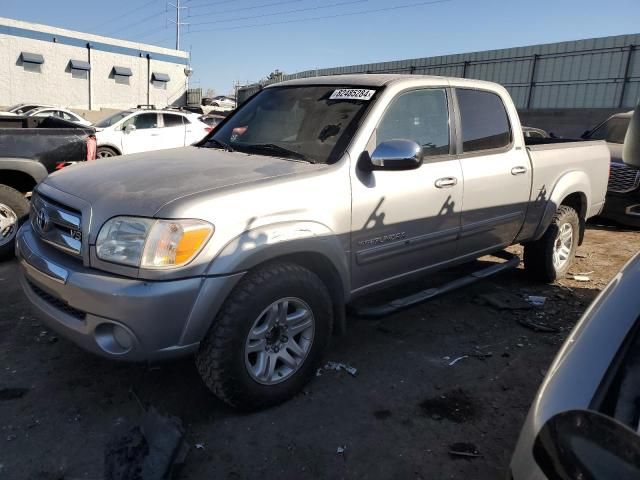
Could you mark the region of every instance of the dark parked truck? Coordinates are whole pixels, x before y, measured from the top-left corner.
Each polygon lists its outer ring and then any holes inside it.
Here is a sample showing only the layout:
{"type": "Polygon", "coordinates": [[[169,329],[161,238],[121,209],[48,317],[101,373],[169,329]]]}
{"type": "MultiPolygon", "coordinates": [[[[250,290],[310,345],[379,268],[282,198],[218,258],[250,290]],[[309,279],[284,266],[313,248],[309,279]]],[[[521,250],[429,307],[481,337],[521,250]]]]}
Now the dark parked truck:
{"type": "Polygon", "coordinates": [[[36,184],[42,180],[50,173],[77,162],[95,159],[96,146],[93,128],[80,128],[77,124],[54,118],[30,118],[15,116],[0,116],[0,259],[13,255],[15,237],[19,224],[28,216],[29,208],[28,197],[36,184]]]}
{"type": "Polygon", "coordinates": [[[640,227],[640,169],[632,165],[625,164],[622,159],[623,145],[633,112],[629,112],[614,115],[590,131],[585,133],[584,138],[590,140],[605,140],[611,154],[611,168],[605,207],[601,216],[630,226],[640,227]]]}
{"type": "Polygon", "coordinates": [[[363,294],[418,275],[424,275],[498,251],[514,243],[525,243],[525,267],[540,280],[552,281],[566,273],[584,233],[585,220],[599,213],[604,205],[610,156],[604,142],[538,140],[541,144],[527,146],[513,102],[504,88],[493,83],[441,77],[384,75],[361,75],[305,79],[269,86],[241,106],[197,146],[134,155],[74,167],[49,176],[35,189],[31,218],[18,232],[17,250],[21,261],[21,283],[29,300],[45,323],[89,351],[114,359],[146,361],[195,354],[200,375],[215,394],[235,407],[258,408],[278,403],[295,394],[315,373],[332,332],[344,329],[345,305],[363,294]]]}

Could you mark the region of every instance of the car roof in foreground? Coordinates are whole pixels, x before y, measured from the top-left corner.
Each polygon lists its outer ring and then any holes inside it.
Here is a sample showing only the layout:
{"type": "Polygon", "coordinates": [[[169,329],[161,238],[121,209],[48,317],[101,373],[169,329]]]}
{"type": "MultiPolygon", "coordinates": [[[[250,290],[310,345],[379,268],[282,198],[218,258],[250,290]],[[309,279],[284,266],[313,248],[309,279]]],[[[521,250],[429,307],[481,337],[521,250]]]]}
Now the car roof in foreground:
{"type": "Polygon", "coordinates": [[[311,77],[307,78],[290,80],[270,85],[265,88],[285,86],[338,85],[342,86],[349,85],[364,87],[381,87],[396,83],[421,81],[419,80],[445,82],[457,87],[464,87],[468,88],[479,87],[494,89],[498,88],[496,83],[472,79],[465,79],[454,77],[448,77],[427,75],[411,74],[348,74],[346,75],[338,75],[311,77]]]}

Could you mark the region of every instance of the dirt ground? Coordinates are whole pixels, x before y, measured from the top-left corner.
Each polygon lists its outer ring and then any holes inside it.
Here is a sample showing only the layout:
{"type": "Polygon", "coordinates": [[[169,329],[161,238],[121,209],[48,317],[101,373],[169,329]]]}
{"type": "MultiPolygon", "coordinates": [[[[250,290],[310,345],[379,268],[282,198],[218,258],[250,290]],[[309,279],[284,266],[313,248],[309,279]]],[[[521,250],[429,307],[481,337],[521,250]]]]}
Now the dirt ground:
{"type": "MultiPolygon", "coordinates": [[[[218,401],[202,384],[190,359],[157,365],[124,364],[103,360],[86,353],[42,327],[32,315],[16,281],[17,265],[13,260],[0,266],[0,479],[72,480],[102,478],[104,446],[115,426],[138,420],[142,403],[183,419],[191,447],[180,479],[326,478],[391,479],[503,479],[521,425],[535,392],[562,341],[595,296],[640,247],[640,233],[622,228],[590,225],[572,273],[586,273],[591,281],[563,280],[554,285],[534,284],[520,268],[377,321],[350,318],[347,335],[335,339],[325,360],[346,363],[358,369],[356,377],[344,371],[327,370],[313,380],[299,396],[279,407],[253,414],[239,414],[218,401]],[[522,309],[521,299],[528,295],[547,296],[544,307],[522,309]],[[451,449],[478,453],[477,457],[451,456],[451,449]]],[[[399,289],[405,293],[422,285],[416,281],[399,289]]]]}

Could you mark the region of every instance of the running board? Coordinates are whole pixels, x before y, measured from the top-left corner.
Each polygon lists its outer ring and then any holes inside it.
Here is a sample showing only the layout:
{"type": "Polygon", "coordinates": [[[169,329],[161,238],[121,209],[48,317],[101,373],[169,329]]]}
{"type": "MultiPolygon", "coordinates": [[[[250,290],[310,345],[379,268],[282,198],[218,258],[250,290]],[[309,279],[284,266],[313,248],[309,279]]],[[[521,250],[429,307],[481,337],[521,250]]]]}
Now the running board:
{"type": "Polygon", "coordinates": [[[520,264],[519,256],[503,251],[492,255],[506,260],[506,262],[497,264],[491,266],[477,271],[444,284],[439,287],[430,288],[405,297],[400,298],[379,306],[360,306],[352,307],[351,311],[355,316],[372,319],[383,317],[431,299],[435,297],[473,283],[480,280],[504,271],[515,268],[520,264]]]}

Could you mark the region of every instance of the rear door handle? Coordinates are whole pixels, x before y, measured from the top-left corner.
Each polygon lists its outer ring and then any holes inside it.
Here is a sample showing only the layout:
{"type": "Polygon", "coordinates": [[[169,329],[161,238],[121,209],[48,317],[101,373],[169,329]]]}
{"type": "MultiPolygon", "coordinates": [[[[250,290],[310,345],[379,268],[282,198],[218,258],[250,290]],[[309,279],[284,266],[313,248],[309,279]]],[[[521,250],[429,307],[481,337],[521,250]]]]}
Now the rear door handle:
{"type": "Polygon", "coordinates": [[[527,172],[527,168],[523,166],[516,166],[511,169],[511,174],[515,176],[516,175],[521,175],[526,173],[527,172]]]}
{"type": "Polygon", "coordinates": [[[435,181],[435,186],[438,188],[449,188],[455,186],[457,183],[457,178],[453,177],[444,177],[435,181]]]}

